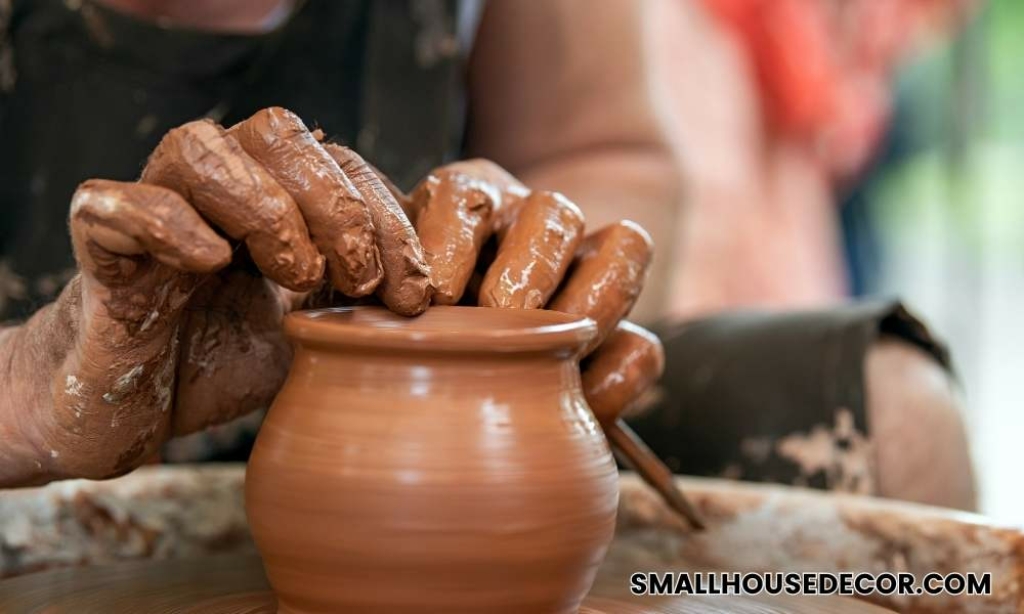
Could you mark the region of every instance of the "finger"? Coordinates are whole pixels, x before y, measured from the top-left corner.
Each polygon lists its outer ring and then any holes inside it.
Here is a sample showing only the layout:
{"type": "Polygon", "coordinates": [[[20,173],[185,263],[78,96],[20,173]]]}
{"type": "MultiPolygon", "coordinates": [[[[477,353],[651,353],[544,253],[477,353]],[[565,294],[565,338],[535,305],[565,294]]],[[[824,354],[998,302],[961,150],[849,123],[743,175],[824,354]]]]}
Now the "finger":
{"type": "MultiPolygon", "coordinates": [[[[370,162],[364,161],[373,173],[377,176],[399,205],[411,223],[415,224],[415,215],[410,196],[393,183],[388,175],[382,172],[370,162]]],[[[318,128],[311,132],[314,139],[326,147],[343,147],[333,143],[325,142],[325,136],[322,130],[318,128]]]]}
{"type": "Polygon", "coordinates": [[[310,240],[305,222],[294,201],[260,165],[244,152],[236,140],[211,121],[201,120],[188,123],[167,133],[152,154],[142,174],[142,182],[172,189],[182,196],[203,215],[232,238],[245,241],[254,262],[265,275],[279,284],[296,291],[310,290],[321,282],[325,261],[310,240]]]}
{"type": "Polygon", "coordinates": [[[446,169],[459,172],[484,182],[496,188],[500,198],[496,200],[492,226],[494,232],[501,237],[516,218],[518,210],[523,204],[530,193],[529,189],[510,173],[499,165],[489,160],[481,158],[476,158],[456,162],[446,165],[446,169]]]}
{"type": "Polygon", "coordinates": [[[72,198],[70,220],[72,235],[80,259],[89,260],[89,250],[83,248],[89,240],[113,254],[126,256],[147,253],[160,262],[179,270],[198,273],[208,273],[226,266],[231,260],[231,245],[213,231],[180,195],[163,187],[103,180],[89,180],[80,185],[72,198]]]}
{"type": "Polygon", "coordinates": [[[495,204],[500,198],[498,191],[488,184],[463,173],[442,168],[433,172],[419,184],[412,194],[414,206],[418,213],[415,228],[430,268],[431,282],[435,289],[434,303],[452,306],[458,303],[473,272],[480,249],[492,231],[492,218],[495,204]]]}
{"type": "Polygon", "coordinates": [[[589,352],[599,346],[621,320],[629,313],[642,289],[652,256],[653,245],[648,233],[638,225],[629,221],[622,221],[601,229],[584,238],[565,283],[547,307],[553,310],[589,317],[597,323],[599,333],[584,352],[589,352]]]}
{"type": "Polygon", "coordinates": [[[531,194],[526,200],[513,224],[509,227],[499,245],[497,257],[484,278],[479,294],[479,305],[487,307],[518,308],[534,309],[541,308],[547,303],[563,278],[583,237],[584,219],[578,207],[556,192],[538,191],[531,194]]]}
{"type": "Polygon", "coordinates": [[[383,282],[376,292],[386,306],[394,312],[407,316],[418,315],[426,309],[433,294],[433,288],[430,283],[430,271],[418,237],[401,207],[382,179],[368,163],[352,150],[338,145],[326,144],[325,149],[355,186],[367,204],[373,223],[383,271],[383,282]]]}
{"type": "MultiPolygon", "coordinates": [[[[410,196],[400,189],[397,185],[392,182],[390,178],[371,163],[364,161],[369,168],[378,178],[386,189],[394,198],[411,224],[415,224],[415,211],[410,196]]],[[[341,147],[341,146],[330,144],[335,147],[341,147]]]]}
{"type": "Polygon", "coordinates": [[[262,165],[296,202],[308,226],[313,241],[327,260],[327,269],[332,285],[347,296],[359,297],[371,294],[381,282],[383,276],[370,213],[363,198],[335,161],[314,138],[297,115],[281,107],[271,107],[262,110],[230,129],[229,133],[236,137],[243,150],[262,165]]]}
{"type": "Polygon", "coordinates": [[[651,332],[630,322],[622,321],[599,348],[589,357],[582,370],[582,384],[585,397],[594,414],[602,424],[608,424],[616,420],[642,397],[661,377],[664,367],[664,351],[660,340],[651,332]]]}

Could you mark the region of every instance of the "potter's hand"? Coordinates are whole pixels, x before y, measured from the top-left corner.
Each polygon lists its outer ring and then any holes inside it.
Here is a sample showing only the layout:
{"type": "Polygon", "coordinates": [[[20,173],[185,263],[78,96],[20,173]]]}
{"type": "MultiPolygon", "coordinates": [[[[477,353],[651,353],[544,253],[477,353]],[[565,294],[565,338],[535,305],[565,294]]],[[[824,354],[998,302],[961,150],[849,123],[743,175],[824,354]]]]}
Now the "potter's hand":
{"type": "Polygon", "coordinates": [[[429,174],[404,201],[429,262],[435,304],[464,303],[506,308],[546,308],[589,317],[597,323],[598,335],[584,352],[588,355],[603,344],[584,365],[585,380],[592,405],[602,421],[613,420],[646,392],[662,372],[661,345],[655,336],[623,320],[640,294],[652,256],[652,243],[647,233],[635,223],[624,221],[585,234],[582,211],[562,195],[545,191],[532,191],[496,164],[480,159],[452,163],[429,174]],[[638,355],[658,357],[639,370],[635,361],[638,355]],[[620,352],[624,338],[630,340],[632,352],[620,352]]]}
{"type": "Polygon", "coordinates": [[[442,304],[465,303],[504,308],[546,308],[588,317],[597,322],[598,334],[585,352],[582,368],[584,394],[612,444],[638,472],[662,493],[668,503],[698,527],[701,521],[673,484],[671,473],[622,421],[621,414],[639,403],[660,377],[664,363],[661,342],[649,332],[624,320],[640,295],[652,257],[652,241],[640,226],[626,220],[585,234],[583,213],[560,193],[532,191],[495,164],[482,159],[453,163],[432,172],[405,201],[431,268],[431,280],[436,290],[434,302],[442,304]],[[493,236],[496,249],[488,250],[488,242],[493,236]]]}
{"type": "Polygon", "coordinates": [[[36,452],[34,481],[64,477],[108,477],[129,471],[154,453],[163,441],[267,406],[282,383],[290,361],[290,350],[281,330],[281,318],[327,278],[337,293],[355,297],[376,293],[392,310],[411,315],[426,309],[431,290],[419,242],[396,199],[355,154],[347,155],[348,175],[294,115],[282,109],[267,109],[227,131],[210,121],[191,122],[169,132],[154,151],[138,183],[93,180],[82,183],[73,198],[69,223],[80,274],[49,312],[57,321],[49,327],[69,339],[67,351],[47,374],[46,398],[32,405],[37,413],[23,417],[25,435],[36,452]]]}

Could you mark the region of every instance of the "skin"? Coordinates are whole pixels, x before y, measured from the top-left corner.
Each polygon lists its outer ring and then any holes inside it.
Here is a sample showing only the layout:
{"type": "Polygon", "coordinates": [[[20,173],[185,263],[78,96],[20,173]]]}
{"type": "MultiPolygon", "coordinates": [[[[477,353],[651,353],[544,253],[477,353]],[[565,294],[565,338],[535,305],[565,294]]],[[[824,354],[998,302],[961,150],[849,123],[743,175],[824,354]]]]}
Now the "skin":
{"type": "Polygon", "coordinates": [[[651,281],[633,316],[639,323],[652,322],[665,313],[670,271],[675,259],[675,228],[682,187],[681,166],[668,140],[670,124],[666,99],[656,80],[651,34],[656,26],[655,7],[660,2],[561,0],[531,3],[528,11],[516,0],[488,1],[469,66],[470,114],[468,153],[495,161],[532,188],[560,192],[579,205],[590,229],[597,229],[628,217],[650,232],[658,254],[651,266],[651,281]]]}
{"type": "Polygon", "coordinates": [[[869,423],[872,433],[877,484],[880,495],[916,502],[973,511],[977,505],[975,482],[962,419],[962,400],[949,373],[930,356],[915,346],[894,338],[883,338],[873,344],[865,359],[866,397],[869,423]]]}

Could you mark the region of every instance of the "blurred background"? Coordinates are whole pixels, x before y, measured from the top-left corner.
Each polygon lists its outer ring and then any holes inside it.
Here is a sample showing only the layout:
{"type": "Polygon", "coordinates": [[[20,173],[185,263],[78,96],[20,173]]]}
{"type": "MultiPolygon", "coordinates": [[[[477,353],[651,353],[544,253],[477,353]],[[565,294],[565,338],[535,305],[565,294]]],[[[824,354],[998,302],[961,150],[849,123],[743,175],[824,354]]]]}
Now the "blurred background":
{"type": "Polygon", "coordinates": [[[1024,83],[1018,65],[1024,51],[1024,4],[1016,0],[969,2],[930,0],[781,0],[777,2],[708,0],[678,5],[662,17],[658,57],[701,59],[665,65],[666,98],[680,115],[674,138],[688,168],[685,228],[680,228],[683,271],[673,291],[680,315],[747,306],[799,307],[829,304],[849,297],[898,296],[949,343],[966,400],[967,422],[981,490],[981,511],[1006,522],[1024,518],[1024,492],[1015,486],[1024,429],[1024,328],[1019,315],[1024,297],[1024,155],[1024,83]]]}

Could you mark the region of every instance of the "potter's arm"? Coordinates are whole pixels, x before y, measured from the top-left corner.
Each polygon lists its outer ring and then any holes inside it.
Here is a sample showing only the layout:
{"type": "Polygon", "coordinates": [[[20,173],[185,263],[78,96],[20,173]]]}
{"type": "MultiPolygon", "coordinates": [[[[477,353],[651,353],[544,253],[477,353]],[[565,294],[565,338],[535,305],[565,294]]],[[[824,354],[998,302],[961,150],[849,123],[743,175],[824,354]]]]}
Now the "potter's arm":
{"type": "Polygon", "coordinates": [[[74,320],[69,314],[75,307],[70,297],[75,291],[67,288],[56,303],[44,307],[25,323],[0,329],[0,429],[0,488],[40,484],[52,479],[43,455],[36,444],[35,416],[52,411],[53,403],[51,382],[53,375],[71,352],[76,328],[74,320]]]}
{"type": "Polygon", "coordinates": [[[627,217],[651,232],[658,255],[652,265],[650,279],[633,315],[639,322],[656,320],[665,307],[673,258],[674,230],[681,188],[681,170],[668,145],[659,108],[659,92],[650,78],[648,3],[627,0],[612,0],[596,3],[583,0],[561,0],[523,5],[512,0],[491,0],[484,14],[470,67],[471,106],[470,153],[495,160],[532,188],[561,191],[580,206],[592,230],[627,217]]]}

